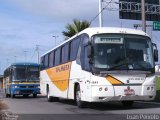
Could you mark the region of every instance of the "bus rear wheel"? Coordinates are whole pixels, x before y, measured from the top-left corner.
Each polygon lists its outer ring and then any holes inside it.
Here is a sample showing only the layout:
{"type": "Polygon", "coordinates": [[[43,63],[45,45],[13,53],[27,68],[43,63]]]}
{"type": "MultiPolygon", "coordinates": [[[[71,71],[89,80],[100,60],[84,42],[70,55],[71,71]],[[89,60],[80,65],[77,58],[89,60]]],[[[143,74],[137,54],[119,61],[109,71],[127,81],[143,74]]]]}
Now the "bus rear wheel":
{"type": "Polygon", "coordinates": [[[33,94],[33,97],[36,98],[37,96],[37,94],[33,94]]]}
{"type": "Polygon", "coordinates": [[[81,101],[81,92],[79,84],[76,88],[76,92],[75,99],[76,103],[79,108],[84,108],[85,102],[83,101],[81,101]]]}
{"type": "Polygon", "coordinates": [[[126,107],[132,107],[134,103],[134,101],[122,101],[123,106],[126,107]]]}
{"type": "Polygon", "coordinates": [[[11,94],[11,98],[15,98],[15,95],[13,94],[11,94]]]}
{"type": "Polygon", "coordinates": [[[28,94],[24,94],[23,97],[27,98],[29,95],[28,94]]]}
{"type": "Polygon", "coordinates": [[[5,94],[6,98],[10,97],[9,96],[9,94],[5,94]]]}

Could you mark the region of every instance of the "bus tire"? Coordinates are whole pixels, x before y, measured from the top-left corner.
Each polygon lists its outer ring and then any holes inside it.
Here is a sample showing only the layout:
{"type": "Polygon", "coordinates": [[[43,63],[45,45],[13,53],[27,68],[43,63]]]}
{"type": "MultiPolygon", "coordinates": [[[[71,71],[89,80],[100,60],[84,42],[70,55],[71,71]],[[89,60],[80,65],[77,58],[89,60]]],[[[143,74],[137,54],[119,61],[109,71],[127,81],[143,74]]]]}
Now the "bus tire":
{"type": "Polygon", "coordinates": [[[11,98],[15,98],[15,95],[13,94],[11,94],[11,98]]]}
{"type": "Polygon", "coordinates": [[[33,98],[37,98],[37,94],[33,94],[33,98]]]}
{"type": "Polygon", "coordinates": [[[9,99],[11,96],[11,94],[8,94],[9,99]]]}
{"type": "Polygon", "coordinates": [[[9,96],[9,94],[5,94],[6,98],[10,97],[9,96]]]}
{"type": "Polygon", "coordinates": [[[23,97],[27,98],[29,95],[27,94],[23,94],[23,97]]]}
{"type": "Polygon", "coordinates": [[[85,102],[83,101],[81,101],[81,92],[79,84],[76,88],[75,99],[76,103],[79,108],[84,108],[85,102]]]}
{"type": "Polygon", "coordinates": [[[122,101],[123,106],[126,107],[132,107],[134,103],[134,101],[122,101]]]}

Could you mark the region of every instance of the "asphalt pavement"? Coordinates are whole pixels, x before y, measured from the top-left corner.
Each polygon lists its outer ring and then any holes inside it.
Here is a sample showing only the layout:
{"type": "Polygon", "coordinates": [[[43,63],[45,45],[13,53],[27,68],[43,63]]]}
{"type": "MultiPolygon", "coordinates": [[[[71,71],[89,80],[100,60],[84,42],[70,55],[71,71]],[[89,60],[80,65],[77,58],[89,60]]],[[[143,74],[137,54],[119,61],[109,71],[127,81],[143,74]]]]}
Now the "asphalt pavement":
{"type": "Polygon", "coordinates": [[[160,103],[148,102],[135,102],[132,108],[124,108],[121,103],[115,102],[101,103],[97,103],[87,104],[85,108],[79,108],[75,105],[74,101],[61,99],[59,102],[48,102],[45,96],[39,96],[36,98],[32,98],[32,95],[27,98],[23,98],[22,96],[18,96],[18,97],[13,99],[9,98],[5,98],[3,99],[8,106],[8,109],[5,111],[10,111],[19,116],[19,120],[60,120],[58,119],[65,120],[91,120],[89,119],[96,120],[104,119],[111,120],[116,120],[114,119],[123,120],[130,120],[134,118],[135,116],[140,119],[142,117],[146,115],[150,115],[153,117],[152,115],[157,115],[157,119],[158,117],[160,120],[160,103]],[[131,115],[136,115],[134,116],[131,115]]]}

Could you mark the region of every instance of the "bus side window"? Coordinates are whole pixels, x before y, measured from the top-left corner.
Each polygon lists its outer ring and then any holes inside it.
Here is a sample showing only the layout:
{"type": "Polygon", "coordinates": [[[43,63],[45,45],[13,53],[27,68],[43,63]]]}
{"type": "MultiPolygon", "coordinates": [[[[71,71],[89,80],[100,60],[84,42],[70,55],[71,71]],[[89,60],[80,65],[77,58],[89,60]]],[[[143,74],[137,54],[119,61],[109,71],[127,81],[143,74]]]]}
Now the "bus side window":
{"type": "Polygon", "coordinates": [[[90,71],[89,59],[87,55],[87,44],[89,40],[89,39],[88,35],[84,35],[83,37],[82,35],[81,48],[81,55],[80,56],[81,66],[83,70],[90,71]]]}
{"type": "Polygon", "coordinates": [[[56,66],[60,64],[60,62],[61,58],[60,60],[61,49],[59,47],[55,52],[55,64],[54,65],[56,66]]]}
{"type": "Polygon", "coordinates": [[[48,55],[49,54],[45,55],[44,62],[44,67],[47,68],[48,68],[48,55]]]}
{"type": "Polygon", "coordinates": [[[44,62],[44,57],[41,57],[40,69],[42,70],[45,69],[44,62]]]}
{"type": "Polygon", "coordinates": [[[49,55],[49,67],[53,67],[54,65],[54,51],[52,51],[49,55]]]}
{"type": "Polygon", "coordinates": [[[61,58],[62,62],[63,63],[64,63],[68,62],[69,56],[69,44],[66,44],[66,45],[62,47],[61,57],[62,59],[61,58]]]}
{"type": "Polygon", "coordinates": [[[78,47],[80,43],[80,38],[78,37],[79,38],[75,38],[72,42],[71,40],[70,47],[70,59],[71,61],[75,60],[77,56],[78,50],[79,47],[78,47]]]}

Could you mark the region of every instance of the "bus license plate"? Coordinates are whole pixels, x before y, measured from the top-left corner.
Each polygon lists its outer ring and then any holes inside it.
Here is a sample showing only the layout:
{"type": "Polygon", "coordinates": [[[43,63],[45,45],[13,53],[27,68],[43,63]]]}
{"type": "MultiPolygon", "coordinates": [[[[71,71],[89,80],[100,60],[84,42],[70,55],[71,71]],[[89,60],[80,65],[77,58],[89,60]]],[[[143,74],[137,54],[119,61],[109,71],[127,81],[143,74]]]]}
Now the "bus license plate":
{"type": "Polygon", "coordinates": [[[125,89],[124,91],[125,95],[135,95],[135,93],[134,89],[125,89]]]}

